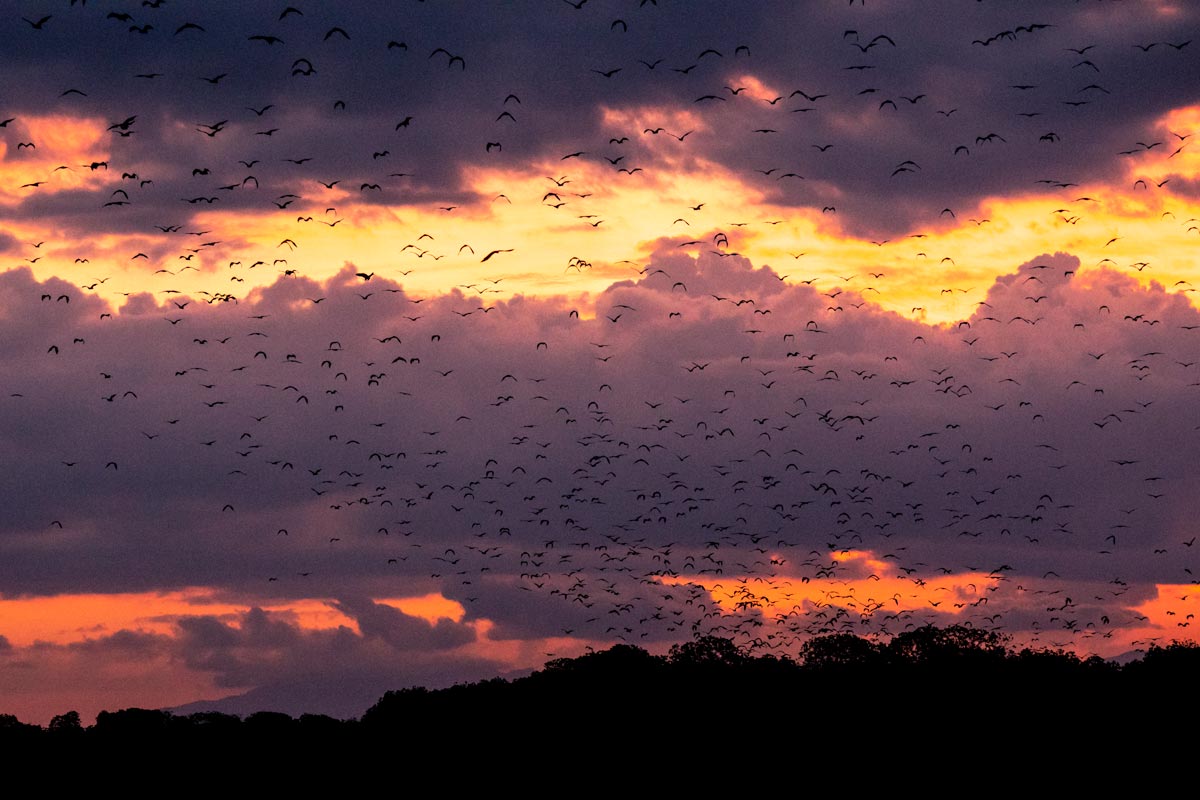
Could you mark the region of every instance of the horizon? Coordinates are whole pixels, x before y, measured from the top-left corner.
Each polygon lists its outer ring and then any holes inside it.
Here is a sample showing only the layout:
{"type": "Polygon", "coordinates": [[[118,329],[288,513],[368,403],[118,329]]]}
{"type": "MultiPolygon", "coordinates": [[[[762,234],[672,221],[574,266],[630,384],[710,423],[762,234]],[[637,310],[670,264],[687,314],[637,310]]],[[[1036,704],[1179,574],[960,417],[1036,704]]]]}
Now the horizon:
{"type": "MultiPolygon", "coordinates": [[[[772,653],[740,647],[731,639],[706,634],[674,645],[665,653],[654,653],[636,645],[617,643],[602,649],[590,649],[575,657],[549,659],[540,668],[441,687],[410,686],[386,690],[359,711],[312,714],[290,697],[291,707],[266,710],[248,704],[251,694],[216,702],[198,702],[172,708],[147,709],[138,707],[100,710],[111,719],[126,712],[156,712],[170,717],[206,721],[211,714],[230,715],[244,721],[256,717],[282,714],[294,722],[309,717],[333,718],[341,722],[365,722],[372,716],[395,716],[383,710],[407,697],[454,696],[458,690],[494,690],[498,681],[502,687],[570,676],[585,681],[574,688],[597,690],[615,680],[628,683],[632,677],[662,679],[675,672],[675,679],[694,680],[699,674],[749,677],[762,668],[782,688],[789,680],[798,689],[806,676],[828,676],[839,671],[860,676],[868,669],[877,679],[902,675],[945,680],[947,667],[960,680],[983,669],[993,680],[1006,671],[1011,679],[1055,679],[1069,682],[1080,678],[1121,680],[1132,670],[1132,680],[1144,682],[1180,675],[1200,647],[1196,642],[1172,642],[1118,659],[1083,658],[1067,649],[1015,647],[1005,635],[957,624],[941,628],[929,626],[899,633],[886,641],[849,634],[821,634],[807,641],[798,654],[772,653]]],[[[95,716],[86,719],[73,710],[57,715],[41,728],[45,731],[89,729],[103,723],[95,716]]],[[[16,717],[0,711],[0,716],[12,722],[16,717]]]]}

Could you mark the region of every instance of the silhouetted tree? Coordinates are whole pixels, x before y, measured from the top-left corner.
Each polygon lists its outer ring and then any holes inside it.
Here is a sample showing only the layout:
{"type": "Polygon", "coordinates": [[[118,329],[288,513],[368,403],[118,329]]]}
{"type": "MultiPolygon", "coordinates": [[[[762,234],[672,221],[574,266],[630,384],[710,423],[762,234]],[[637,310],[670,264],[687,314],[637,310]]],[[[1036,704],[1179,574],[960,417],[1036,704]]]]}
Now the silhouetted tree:
{"type": "Polygon", "coordinates": [[[565,658],[555,659],[545,664],[542,673],[552,675],[564,673],[606,675],[613,677],[634,674],[641,674],[661,667],[661,659],[636,646],[624,644],[619,644],[604,650],[591,651],[575,658],[565,658]]]}
{"type": "Polygon", "coordinates": [[[188,715],[186,719],[192,729],[201,731],[210,730],[225,733],[231,732],[241,727],[242,719],[236,715],[213,711],[198,712],[188,715]]]}
{"type": "Polygon", "coordinates": [[[401,751],[413,766],[431,765],[448,756],[491,754],[497,764],[511,764],[533,752],[554,755],[580,770],[602,752],[660,752],[666,727],[690,755],[699,740],[711,735],[714,720],[749,720],[748,711],[761,711],[752,719],[760,739],[792,746],[862,735],[865,719],[903,726],[903,735],[889,738],[895,748],[928,741],[998,747],[1015,741],[1046,752],[1068,745],[1079,752],[1094,752],[1125,732],[1167,731],[1164,721],[1187,722],[1200,705],[1189,688],[1200,670],[1200,645],[1177,643],[1151,648],[1143,659],[1120,668],[1095,656],[1084,659],[1063,650],[1006,650],[1006,636],[964,625],[908,630],[884,645],[845,632],[819,636],[802,645],[803,662],[745,651],[734,641],[711,635],[673,646],[665,658],[624,643],[578,657],[554,659],[529,676],[510,681],[499,678],[432,691],[420,687],[388,692],[356,723],[308,713],[297,719],[278,712],[258,712],[244,719],[211,711],[178,717],[162,710],[132,709],[99,713],[96,725],[84,729],[75,711],[56,716],[46,730],[0,714],[0,753],[48,751],[110,759],[136,746],[140,753],[207,764],[232,756],[252,765],[268,759],[390,758],[401,751]],[[970,739],[946,739],[947,731],[969,731],[970,739]]]}
{"type": "Polygon", "coordinates": [[[681,668],[698,667],[727,667],[731,668],[744,666],[752,659],[731,640],[711,635],[698,637],[690,642],[672,645],[668,657],[668,663],[673,667],[681,668]]]}
{"type": "Polygon", "coordinates": [[[112,712],[106,711],[99,712],[96,723],[92,731],[98,738],[119,738],[147,740],[162,737],[167,733],[172,716],[169,711],[137,708],[129,708],[112,712]]]}
{"type": "Polygon", "coordinates": [[[286,713],[270,711],[259,711],[251,714],[244,719],[243,726],[255,732],[269,732],[275,734],[291,731],[297,725],[296,720],[286,713]]]}
{"type": "Polygon", "coordinates": [[[881,664],[883,656],[882,648],[873,642],[861,637],[846,633],[837,633],[812,638],[804,642],[799,651],[800,659],[805,667],[817,669],[842,669],[854,667],[867,667],[881,664]]]}
{"type": "Polygon", "coordinates": [[[16,747],[36,746],[44,731],[39,726],[21,722],[15,715],[7,714],[0,714],[0,747],[10,759],[16,747]]]}
{"type": "Polygon", "coordinates": [[[74,709],[63,714],[57,715],[52,718],[48,726],[48,731],[56,735],[77,735],[82,734],[83,730],[79,713],[74,709]]]}
{"type": "Polygon", "coordinates": [[[1006,637],[996,632],[960,625],[954,625],[943,628],[925,626],[899,634],[890,641],[885,649],[888,655],[900,663],[930,667],[951,666],[961,669],[965,660],[977,665],[984,663],[999,664],[1007,656],[1006,637]]]}
{"type": "Polygon", "coordinates": [[[1126,668],[1131,672],[1150,672],[1159,677],[1171,676],[1200,675],[1200,645],[1194,642],[1174,641],[1164,646],[1154,644],[1147,650],[1140,662],[1131,662],[1126,668]]]}

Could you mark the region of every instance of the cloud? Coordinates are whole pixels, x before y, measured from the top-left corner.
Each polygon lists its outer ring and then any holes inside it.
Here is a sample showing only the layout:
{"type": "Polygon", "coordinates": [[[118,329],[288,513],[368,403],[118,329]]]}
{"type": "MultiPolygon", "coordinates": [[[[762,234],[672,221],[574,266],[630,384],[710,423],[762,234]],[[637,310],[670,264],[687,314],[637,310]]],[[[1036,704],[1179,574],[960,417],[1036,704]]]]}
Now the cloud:
{"type": "Polygon", "coordinates": [[[44,722],[69,702],[87,718],[101,710],[146,705],[180,706],[199,695],[217,698],[192,704],[197,708],[241,709],[241,714],[259,710],[280,710],[289,713],[326,713],[342,717],[357,717],[386,690],[414,685],[441,686],[494,674],[505,666],[470,649],[476,639],[474,627],[443,620],[431,624],[383,605],[355,601],[339,606],[355,605],[361,633],[349,627],[307,628],[285,612],[269,612],[255,607],[224,618],[202,614],[178,616],[168,633],[152,633],[128,629],[67,643],[36,642],[20,647],[4,642],[5,661],[0,676],[13,710],[23,718],[44,722]],[[30,669],[44,671],[46,680],[29,680],[30,669]]]}
{"type": "Polygon", "coordinates": [[[475,640],[475,630],[442,617],[432,624],[424,620],[410,616],[395,608],[366,599],[342,600],[336,604],[337,608],[355,619],[363,636],[370,638],[378,637],[396,649],[411,648],[445,650],[469,644],[475,640]]]}
{"type": "Polygon", "coordinates": [[[21,377],[5,401],[9,446],[25,468],[5,478],[4,580],[18,592],[126,591],[212,584],[252,596],[331,596],[371,634],[385,638],[424,632],[426,646],[459,647],[464,631],[446,623],[431,630],[363,597],[386,597],[395,581],[460,601],[471,619],[489,619],[505,636],[554,635],[568,628],[603,639],[632,603],[660,637],[685,629],[664,614],[679,607],[646,577],[717,567],[709,541],[719,545],[721,575],[772,571],[754,538],[765,537],[812,579],[823,563],[802,554],[851,548],[888,553],[917,572],[990,570],[1003,564],[1029,579],[1052,569],[1065,580],[1163,582],[1184,578],[1157,551],[1186,556],[1190,393],[1196,390],[1189,350],[1197,315],[1184,296],[1104,268],[1084,269],[1068,254],[1043,255],[998,278],[972,316],[955,325],[930,326],[880,310],[854,290],[789,284],[743,258],[685,254],[664,240],[643,275],[596,296],[588,319],[575,319],[564,299],[515,298],[486,307],[458,291],[421,300],[379,277],[365,283],[348,267],[325,283],[287,277],[235,305],[134,298],[112,318],[99,319],[100,304],[61,282],[38,285],[25,270],[5,273],[0,291],[32,312],[6,324],[5,372],[21,377]],[[529,597],[564,607],[533,626],[529,597]]]}
{"type": "Polygon", "coordinates": [[[529,17],[509,9],[475,9],[469,31],[444,9],[416,8],[385,18],[367,4],[353,3],[338,9],[354,43],[324,38],[324,23],[295,16],[275,21],[250,10],[230,11],[178,36],[168,34],[190,11],[160,12],[148,35],[131,34],[89,9],[53,21],[57,32],[10,31],[24,46],[6,56],[18,90],[9,104],[15,138],[43,131],[37,158],[90,164],[77,145],[94,145],[110,169],[93,173],[92,202],[56,201],[37,191],[24,212],[91,230],[145,220],[147,204],[194,219],[198,207],[181,205],[181,198],[216,195],[220,209],[271,210],[269,199],[289,193],[311,198],[318,180],[342,179],[344,187],[379,182],[387,191],[360,200],[410,206],[415,196],[465,202],[461,176],[473,168],[521,170],[575,152],[595,166],[626,153],[650,174],[687,172],[677,157],[740,174],[783,207],[814,209],[836,204],[846,230],[863,239],[894,237],[930,223],[945,206],[967,214],[984,198],[1022,194],[1046,178],[1082,183],[1114,180],[1124,168],[1117,153],[1136,145],[1165,113],[1191,103],[1187,52],[1163,43],[1183,41],[1193,14],[1147,16],[1110,8],[1099,26],[1086,8],[1040,9],[1043,28],[1021,31],[998,9],[973,8],[942,27],[886,8],[866,19],[829,10],[743,10],[732,20],[716,2],[643,14],[626,36],[560,12],[529,17]],[[87,48],[48,46],[99,35],[126,47],[133,43],[161,72],[135,74],[87,48]],[[695,135],[671,149],[641,130],[682,121],[693,117],[695,135]],[[101,138],[64,137],[72,122],[47,133],[33,123],[41,118],[84,120],[101,138]],[[599,124],[658,108],[660,121],[638,117],[638,127],[595,134],[599,124]],[[243,30],[271,28],[285,44],[270,47],[246,40],[243,30]],[[99,209],[118,185],[133,194],[130,208],[99,209]],[[789,183],[754,171],[773,168],[806,177],[789,183]],[[200,53],[226,77],[195,74],[200,53]],[[446,67],[444,53],[456,51],[468,68],[446,67]],[[1128,44],[1130,38],[1159,43],[1145,52],[1128,44]],[[1067,34],[1080,29],[1090,41],[1080,46],[1067,34]],[[314,75],[297,74],[295,64],[312,64],[314,75]],[[909,160],[918,166],[897,176],[896,168],[909,160]],[[116,181],[125,172],[139,174],[138,182],[116,181]],[[415,173],[401,186],[390,174],[415,173]],[[607,142],[625,134],[628,147],[607,142]],[[90,76],[106,76],[102,90],[90,76]]]}
{"type": "Polygon", "coordinates": [[[178,631],[122,641],[106,628],[89,660],[175,657],[227,690],[310,685],[360,673],[366,687],[409,646],[426,654],[405,675],[466,674],[558,648],[625,640],[658,646],[709,630],[783,647],[829,626],[881,632],[946,618],[1111,649],[1164,627],[1134,616],[1156,589],[1192,581],[1191,527],[1195,310],[1189,301],[1194,62],[1184,44],[1197,13],[1142,15],[1131,7],[1039,9],[1033,17],[978,3],[937,24],[901,9],[739,10],[713,2],[640,7],[616,27],[589,7],[529,15],[504,6],[473,9],[469,24],[438,4],[412,4],[400,13],[357,2],[340,5],[337,20],[239,7],[217,18],[197,7],[142,8],[128,24],[82,6],[54,16],[43,31],[11,18],[3,63],[13,85],[0,128],[0,247],[18,268],[0,274],[0,432],[11,469],[0,471],[0,579],[8,592],[40,596],[214,589],[256,612],[183,616],[178,631]],[[429,624],[394,610],[384,598],[429,593],[461,604],[463,617],[429,624]],[[329,601],[358,625],[316,632],[270,609],[329,601]],[[891,614],[862,613],[864,593],[885,581],[913,583],[891,614]],[[950,604],[925,596],[944,577],[950,604]],[[133,73],[128,53],[163,74],[133,73]]]}

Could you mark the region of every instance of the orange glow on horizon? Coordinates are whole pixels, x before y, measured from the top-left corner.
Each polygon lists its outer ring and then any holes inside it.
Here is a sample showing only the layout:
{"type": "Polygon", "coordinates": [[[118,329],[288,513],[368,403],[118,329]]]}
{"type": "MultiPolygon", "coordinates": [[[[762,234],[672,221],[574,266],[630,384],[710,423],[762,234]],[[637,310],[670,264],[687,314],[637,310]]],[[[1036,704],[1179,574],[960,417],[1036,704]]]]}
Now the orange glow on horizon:
{"type": "Polygon", "coordinates": [[[891,564],[868,551],[841,551],[832,556],[847,573],[834,578],[806,578],[781,572],[770,582],[754,582],[750,576],[727,575],[718,577],[698,576],[664,577],[661,582],[672,585],[693,584],[705,588],[725,613],[740,613],[754,608],[764,616],[780,619],[804,614],[821,607],[836,607],[866,616],[879,612],[929,611],[958,616],[980,600],[996,576],[983,573],[961,573],[925,578],[915,578],[899,575],[891,564]]]}
{"type": "Polygon", "coordinates": [[[37,645],[13,658],[13,668],[0,671],[0,695],[5,699],[2,713],[13,714],[22,722],[46,725],[54,715],[73,710],[79,711],[83,725],[91,725],[99,711],[129,708],[163,708],[205,699],[216,700],[250,688],[218,687],[210,674],[191,669],[179,659],[164,653],[133,652],[123,659],[113,658],[111,654],[93,653],[85,648],[70,650],[37,645]]]}

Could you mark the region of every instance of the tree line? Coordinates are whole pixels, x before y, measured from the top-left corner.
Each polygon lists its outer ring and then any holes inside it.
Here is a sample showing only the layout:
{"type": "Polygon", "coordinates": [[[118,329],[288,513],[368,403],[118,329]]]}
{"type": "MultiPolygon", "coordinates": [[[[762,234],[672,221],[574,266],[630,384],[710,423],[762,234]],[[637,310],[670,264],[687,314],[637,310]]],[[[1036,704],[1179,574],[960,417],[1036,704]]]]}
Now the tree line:
{"type": "Polygon", "coordinates": [[[94,725],[84,726],[74,710],[57,716],[45,728],[0,713],[0,747],[62,750],[164,748],[179,752],[245,752],[247,747],[279,752],[368,753],[380,747],[397,748],[417,759],[473,744],[496,752],[533,745],[561,754],[572,747],[595,748],[618,730],[626,743],[698,742],[727,735],[762,737],[792,736],[804,741],[877,740],[908,748],[923,737],[939,736],[944,746],[961,746],[966,738],[1062,746],[1062,737],[1107,746],[1119,730],[1146,732],[1164,721],[1191,719],[1200,701],[1192,688],[1200,673],[1200,645],[1187,641],[1152,646],[1138,659],[1123,664],[1055,649],[1011,649],[1003,634],[957,625],[913,629],[882,642],[842,633],[816,637],[803,644],[797,658],[747,651],[725,637],[705,636],[672,647],[665,656],[625,644],[547,662],[542,669],[516,679],[498,678],[434,690],[417,687],[387,692],[358,719],[341,720],[318,714],[289,715],[265,710],[243,717],[217,712],[182,714],[139,708],[100,712],[94,725]]]}

